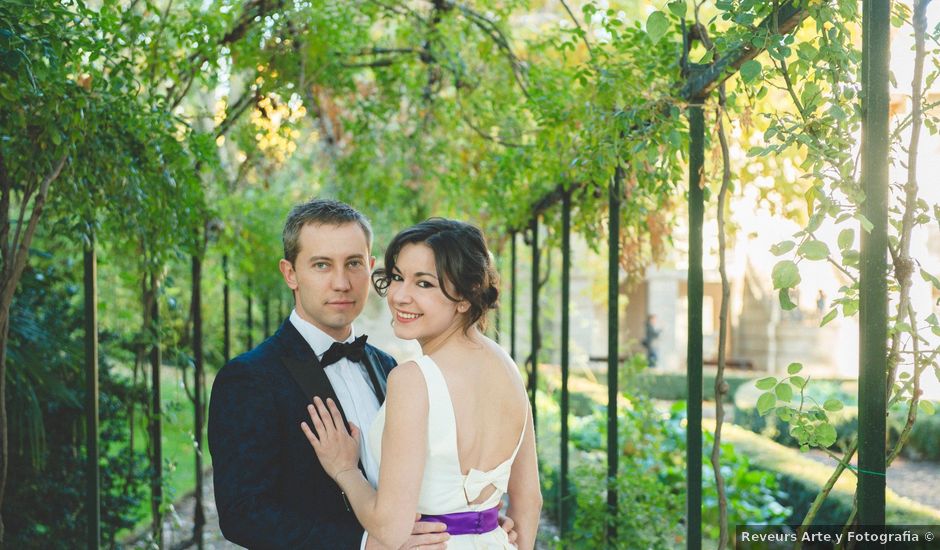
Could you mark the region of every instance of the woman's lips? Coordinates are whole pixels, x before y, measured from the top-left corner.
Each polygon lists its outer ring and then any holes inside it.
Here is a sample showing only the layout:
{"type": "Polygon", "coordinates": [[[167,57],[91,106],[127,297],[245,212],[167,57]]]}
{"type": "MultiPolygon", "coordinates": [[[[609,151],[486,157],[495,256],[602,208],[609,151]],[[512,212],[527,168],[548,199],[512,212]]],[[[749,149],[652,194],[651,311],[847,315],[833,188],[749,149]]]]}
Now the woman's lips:
{"type": "Polygon", "coordinates": [[[400,323],[409,323],[414,321],[418,319],[421,315],[419,314],[404,312],[396,310],[396,321],[400,323]]]}

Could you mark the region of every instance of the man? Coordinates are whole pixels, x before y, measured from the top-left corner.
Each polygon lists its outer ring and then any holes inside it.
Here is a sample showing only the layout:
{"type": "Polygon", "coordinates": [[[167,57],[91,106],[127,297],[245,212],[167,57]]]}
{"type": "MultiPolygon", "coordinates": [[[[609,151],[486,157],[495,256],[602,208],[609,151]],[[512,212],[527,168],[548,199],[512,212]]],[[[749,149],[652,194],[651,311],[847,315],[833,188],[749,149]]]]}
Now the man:
{"type": "MultiPolygon", "coordinates": [[[[226,539],[249,548],[280,548],[357,549],[364,542],[363,531],[339,489],[323,470],[300,429],[313,393],[338,402],[346,419],[367,431],[384,397],[386,379],[395,359],[365,342],[365,335],[357,338],[352,324],[367,301],[374,258],[370,254],[372,234],[368,220],[359,212],[336,200],[312,200],[291,210],[283,231],[284,257],[278,266],[295,299],[295,309],[275,334],[254,349],[230,361],[215,378],[209,411],[208,439],[213,461],[216,500],[221,529],[226,539]]],[[[448,536],[441,523],[416,522],[413,533],[404,548],[443,549],[448,536]]],[[[366,445],[361,445],[361,469],[375,486],[379,470],[366,445]]]]}

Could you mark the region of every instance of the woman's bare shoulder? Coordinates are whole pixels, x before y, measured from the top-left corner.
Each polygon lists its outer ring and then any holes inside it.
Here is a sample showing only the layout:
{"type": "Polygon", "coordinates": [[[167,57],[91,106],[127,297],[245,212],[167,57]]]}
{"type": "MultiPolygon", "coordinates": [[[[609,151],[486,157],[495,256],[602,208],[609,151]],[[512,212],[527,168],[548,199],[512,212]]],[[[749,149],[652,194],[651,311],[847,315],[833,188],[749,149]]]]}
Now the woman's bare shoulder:
{"type": "Polygon", "coordinates": [[[419,365],[414,361],[407,361],[395,367],[391,370],[387,380],[388,392],[390,394],[395,391],[409,395],[420,392],[426,392],[427,386],[419,365]]]}

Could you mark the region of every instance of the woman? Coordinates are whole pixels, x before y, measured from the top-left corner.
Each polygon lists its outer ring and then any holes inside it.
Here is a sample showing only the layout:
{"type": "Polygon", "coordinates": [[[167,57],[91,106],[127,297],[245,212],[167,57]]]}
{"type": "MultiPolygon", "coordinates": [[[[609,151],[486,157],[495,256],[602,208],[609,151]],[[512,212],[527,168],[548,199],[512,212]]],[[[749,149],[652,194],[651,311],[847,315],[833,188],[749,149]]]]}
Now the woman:
{"type": "Polygon", "coordinates": [[[416,511],[426,520],[445,523],[451,536],[447,548],[512,548],[506,534],[497,524],[497,507],[504,492],[509,494],[508,516],[514,521],[519,549],[534,548],[542,500],[539,484],[534,431],[526,393],[516,365],[504,350],[483,334],[486,312],[495,306],[498,294],[497,277],[481,230],[463,222],[433,218],[398,233],[386,251],[384,268],[374,272],[373,282],[379,294],[386,296],[397,337],[419,341],[424,356],[393,368],[388,380],[387,397],[366,439],[380,463],[378,490],[374,490],[359,470],[359,428],[352,423],[348,433],[334,403],[316,398],[309,408],[314,431],[305,423],[301,426],[326,471],[344,491],[358,519],[370,535],[389,548],[399,548],[410,534],[416,511]]]}

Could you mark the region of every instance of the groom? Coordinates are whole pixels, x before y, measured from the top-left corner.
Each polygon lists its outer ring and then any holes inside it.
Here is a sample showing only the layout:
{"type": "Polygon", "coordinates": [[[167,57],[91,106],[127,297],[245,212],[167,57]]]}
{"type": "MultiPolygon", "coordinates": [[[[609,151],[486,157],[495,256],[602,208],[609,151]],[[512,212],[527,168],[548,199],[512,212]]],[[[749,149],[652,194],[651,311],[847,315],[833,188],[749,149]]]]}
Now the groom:
{"type": "MultiPolygon", "coordinates": [[[[300,428],[313,394],[337,401],[347,422],[354,422],[366,432],[384,399],[388,372],[397,363],[391,356],[366,343],[366,335],[356,335],[352,323],[361,312],[367,300],[374,257],[370,256],[372,233],[368,219],[346,204],[331,200],[313,200],[292,208],[283,231],[284,257],[278,266],[295,299],[295,309],[275,334],[254,349],[228,362],[215,378],[209,410],[208,441],[213,460],[215,492],[221,530],[228,540],[249,548],[340,549],[372,548],[338,486],[326,475],[300,428]]],[[[448,536],[441,523],[415,522],[413,534],[403,548],[443,549],[448,536]]],[[[366,445],[361,445],[360,467],[374,487],[378,482],[378,468],[366,445]]]]}

